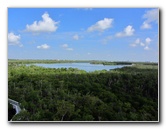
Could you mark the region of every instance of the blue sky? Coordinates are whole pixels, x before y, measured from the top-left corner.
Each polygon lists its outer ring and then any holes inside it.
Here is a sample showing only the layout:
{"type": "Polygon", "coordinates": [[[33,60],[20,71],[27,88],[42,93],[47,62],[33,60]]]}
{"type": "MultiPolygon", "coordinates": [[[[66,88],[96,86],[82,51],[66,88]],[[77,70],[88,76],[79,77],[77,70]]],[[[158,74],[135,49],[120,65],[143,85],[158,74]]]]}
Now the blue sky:
{"type": "Polygon", "coordinates": [[[119,61],[150,61],[157,62],[159,53],[158,50],[159,43],[158,36],[158,16],[158,8],[8,8],[8,59],[51,59],[84,60],[96,60],[119,61]]]}

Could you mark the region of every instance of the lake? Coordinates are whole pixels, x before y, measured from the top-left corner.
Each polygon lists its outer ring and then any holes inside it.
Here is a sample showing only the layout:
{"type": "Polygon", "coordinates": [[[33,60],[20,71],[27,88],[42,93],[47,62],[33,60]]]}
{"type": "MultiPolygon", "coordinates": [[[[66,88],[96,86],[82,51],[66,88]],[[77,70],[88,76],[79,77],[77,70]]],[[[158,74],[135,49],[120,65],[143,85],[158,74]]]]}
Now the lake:
{"type": "Polygon", "coordinates": [[[48,68],[71,68],[69,67],[73,68],[77,68],[81,70],[84,70],[88,72],[92,72],[98,70],[109,70],[119,68],[121,68],[125,66],[130,66],[128,65],[106,65],[98,64],[82,63],[56,63],[54,64],[32,64],[34,65],[43,67],[48,68]]]}

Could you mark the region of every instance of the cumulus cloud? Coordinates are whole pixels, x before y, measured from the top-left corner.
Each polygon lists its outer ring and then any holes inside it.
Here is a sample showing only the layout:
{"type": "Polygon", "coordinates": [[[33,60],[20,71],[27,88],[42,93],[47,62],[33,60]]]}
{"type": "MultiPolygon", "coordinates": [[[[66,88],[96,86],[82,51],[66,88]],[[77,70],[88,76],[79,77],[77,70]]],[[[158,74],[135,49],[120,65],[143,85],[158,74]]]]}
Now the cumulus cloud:
{"type": "Polygon", "coordinates": [[[150,49],[149,46],[152,40],[150,39],[152,38],[147,37],[145,40],[145,44],[144,47],[145,45],[144,49],[146,50],[149,50],[150,49]]]}
{"type": "Polygon", "coordinates": [[[158,9],[151,9],[153,10],[148,10],[143,16],[143,18],[145,18],[147,22],[154,22],[152,21],[157,22],[158,22],[158,9]]]}
{"type": "Polygon", "coordinates": [[[98,31],[102,32],[106,30],[107,29],[112,27],[113,19],[109,18],[104,18],[104,19],[97,22],[93,25],[91,26],[86,30],[89,32],[98,31]]]}
{"type": "Polygon", "coordinates": [[[139,46],[144,47],[145,50],[149,50],[150,49],[149,46],[152,40],[148,37],[145,39],[145,42],[143,42],[138,38],[134,41],[135,42],[129,45],[133,47],[139,46]]]}
{"type": "Polygon", "coordinates": [[[73,48],[71,48],[67,45],[69,44],[64,44],[63,43],[62,48],[69,51],[73,51],[73,48]]]}
{"type": "Polygon", "coordinates": [[[148,36],[145,40],[146,44],[150,44],[151,40],[152,41],[148,36]]]}
{"type": "Polygon", "coordinates": [[[135,47],[138,46],[134,43],[130,44],[131,47],[135,47]]]}
{"type": "Polygon", "coordinates": [[[135,30],[134,29],[131,25],[129,25],[125,28],[124,29],[122,32],[118,32],[115,36],[117,37],[121,37],[132,36],[133,35],[135,30]]]}
{"type": "Polygon", "coordinates": [[[74,40],[79,40],[79,37],[76,33],[73,37],[74,40]]]}
{"type": "Polygon", "coordinates": [[[152,28],[152,25],[150,24],[154,23],[158,23],[159,13],[158,9],[153,9],[146,11],[146,12],[143,16],[143,17],[145,20],[141,26],[141,29],[148,29],[152,28]]]}
{"type": "Polygon", "coordinates": [[[144,48],[145,50],[149,50],[150,49],[149,46],[145,46],[144,48]]]}
{"type": "Polygon", "coordinates": [[[53,32],[57,30],[58,26],[56,25],[60,22],[56,22],[52,19],[50,17],[48,13],[44,13],[42,16],[42,20],[40,21],[34,21],[33,24],[29,25],[27,23],[26,27],[26,31],[31,32],[39,33],[42,32],[53,32]]]}
{"type": "Polygon", "coordinates": [[[133,42],[135,43],[130,44],[130,46],[135,47],[141,43],[140,39],[138,38],[133,42]]]}
{"type": "Polygon", "coordinates": [[[41,45],[36,47],[39,49],[49,49],[51,47],[49,45],[45,44],[41,45]]]}
{"type": "Polygon", "coordinates": [[[135,44],[139,44],[140,43],[140,39],[138,37],[135,41],[135,44]]]}
{"type": "Polygon", "coordinates": [[[152,28],[150,24],[146,22],[143,22],[142,27],[141,25],[141,29],[148,29],[152,28]]]}
{"type": "Polygon", "coordinates": [[[142,42],[140,42],[140,46],[144,46],[146,45],[142,42]]]}
{"type": "Polygon", "coordinates": [[[21,36],[19,35],[15,35],[13,32],[9,32],[11,33],[8,33],[8,44],[11,45],[17,45],[21,47],[23,46],[20,42],[21,36]]]}
{"type": "Polygon", "coordinates": [[[63,44],[62,47],[64,48],[68,48],[68,44],[63,44]]]}

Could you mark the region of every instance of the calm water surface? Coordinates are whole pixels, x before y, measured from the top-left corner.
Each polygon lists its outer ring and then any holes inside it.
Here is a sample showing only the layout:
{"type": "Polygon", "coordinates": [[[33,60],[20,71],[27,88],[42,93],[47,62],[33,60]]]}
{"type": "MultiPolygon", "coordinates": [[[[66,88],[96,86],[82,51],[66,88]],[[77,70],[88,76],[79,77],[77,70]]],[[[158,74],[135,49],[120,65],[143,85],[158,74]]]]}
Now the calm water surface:
{"type": "Polygon", "coordinates": [[[40,66],[47,68],[71,68],[69,67],[74,68],[76,68],[87,71],[88,72],[90,72],[98,70],[109,70],[117,68],[121,68],[125,66],[128,66],[126,65],[106,65],[98,64],[82,63],[57,63],[53,64],[35,64],[33,65],[40,66]]]}

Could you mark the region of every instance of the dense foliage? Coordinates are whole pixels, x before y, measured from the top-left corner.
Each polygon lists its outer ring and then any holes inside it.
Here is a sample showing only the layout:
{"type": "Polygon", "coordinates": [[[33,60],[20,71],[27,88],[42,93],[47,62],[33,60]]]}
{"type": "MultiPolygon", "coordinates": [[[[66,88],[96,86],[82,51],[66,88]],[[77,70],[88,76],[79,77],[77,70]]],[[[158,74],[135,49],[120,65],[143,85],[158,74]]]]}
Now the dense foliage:
{"type": "Polygon", "coordinates": [[[13,99],[21,103],[21,108],[26,110],[22,110],[19,114],[15,116],[12,120],[32,121],[158,121],[158,70],[156,69],[141,68],[135,67],[126,67],[110,71],[98,71],[87,73],[86,71],[70,68],[69,69],[63,68],[59,69],[45,68],[34,66],[26,66],[22,65],[20,66],[10,65],[8,72],[8,94],[9,98],[13,99]]]}

